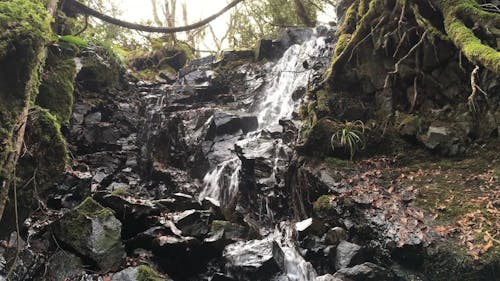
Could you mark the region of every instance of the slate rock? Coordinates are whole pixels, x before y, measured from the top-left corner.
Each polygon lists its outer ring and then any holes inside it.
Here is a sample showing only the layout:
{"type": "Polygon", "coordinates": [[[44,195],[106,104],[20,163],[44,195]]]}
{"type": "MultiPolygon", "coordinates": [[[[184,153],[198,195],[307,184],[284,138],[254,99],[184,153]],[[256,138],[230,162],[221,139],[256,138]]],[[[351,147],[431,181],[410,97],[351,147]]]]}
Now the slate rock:
{"type": "Polygon", "coordinates": [[[125,255],[124,247],[121,240],[121,224],[110,209],[105,208],[90,197],[81,204],[63,216],[60,220],[56,221],[53,225],[54,234],[58,239],[81,255],[95,262],[98,267],[102,269],[109,270],[117,269],[123,262],[125,255]]]}
{"type": "Polygon", "coordinates": [[[341,241],[337,247],[336,253],[335,266],[337,270],[339,270],[348,267],[348,266],[353,265],[352,264],[356,257],[360,252],[361,248],[360,246],[343,240],[344,241],[341,241]]]}

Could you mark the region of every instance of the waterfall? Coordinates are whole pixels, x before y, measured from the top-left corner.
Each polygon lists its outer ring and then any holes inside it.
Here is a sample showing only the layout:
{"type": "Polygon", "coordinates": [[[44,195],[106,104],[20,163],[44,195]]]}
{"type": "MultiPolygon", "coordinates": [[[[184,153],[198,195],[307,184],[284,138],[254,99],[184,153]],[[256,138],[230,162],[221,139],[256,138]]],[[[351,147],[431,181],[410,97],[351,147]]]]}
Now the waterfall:
{"type": "MultiPolygon", "coordinates": [[[[259,155],[263,151],[270,149],[276,150],[274,162],[278,166],[280,151],[283,145],[280,142],[276,143],[259,144],[259,139],[262,135],[262,131],[277,125],[281,119],[290,119],[294,110],[298,103],[294,101],[292,97],[294,92],[300,87],[306,87],[311,70],[304,68],[303,62],[319,56],[320,49],[325,46],[324,37],[314,37],[300,45],[296,44],[287,49],[282,57],[274,66],[270,72],[272,75],[272,79],[262,94],[266,97],[261,103],[256,106],[254,112],[258,117],[259,126],[257,131],[249,133],[245,139],[237,142],[238,146],[250,151],[252,155],[259,155]]],[[[219,164],[212,170],[206,174],[203,180],[204,188],[200,195],[200,199],[208,197],[218,200],[222,206],[226,206],[233,201],[238,191],[239,181],[238,173],[241,171],[241,161],[236,156],[226,160],[219,164]]]]}

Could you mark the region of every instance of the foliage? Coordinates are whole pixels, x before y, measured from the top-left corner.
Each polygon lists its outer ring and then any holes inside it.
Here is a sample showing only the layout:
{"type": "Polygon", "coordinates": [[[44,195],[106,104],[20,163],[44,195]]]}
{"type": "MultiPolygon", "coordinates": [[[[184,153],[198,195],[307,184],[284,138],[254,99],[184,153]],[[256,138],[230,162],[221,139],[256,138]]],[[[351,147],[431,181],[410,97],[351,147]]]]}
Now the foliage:
{"type": "Polygon", "coordinates": [[[58,36],[59,43],[73,44],[79,47],[87,47],[88,45],[87,41],[80,37],[76,36],[68,35],[64,35],[66,36],[58,36]]]}
{"type": "MultiPolygon", "coordinates": [[[[299,26],[303,25],[300,20],[295,11],[294,0],[264,0],[262,1],[246,1],[234,9],[231,15],[227,37],[232,48],[245,48],[252,47],[258,39],[275,36],[281,28],[291,26],[299,26]]],[[[324,6],[326,1],[318,0],[304,0],[304,5],[307,9],[308,17],[315,20],[320,8],[324,6]]]]}
{"type": "Polygon", "coordinates": [[[365,125],[361,120],[357,120],[352,122],[345,122],[343,127],[333,134],[331,138],[331,144],[333,151],[337,145],[338,145],[348,150],[350,154],[350,160],[352,160],[355,154],[360,150],[364,149],[365,145],[364,135],[365,131],[365,125]]]}

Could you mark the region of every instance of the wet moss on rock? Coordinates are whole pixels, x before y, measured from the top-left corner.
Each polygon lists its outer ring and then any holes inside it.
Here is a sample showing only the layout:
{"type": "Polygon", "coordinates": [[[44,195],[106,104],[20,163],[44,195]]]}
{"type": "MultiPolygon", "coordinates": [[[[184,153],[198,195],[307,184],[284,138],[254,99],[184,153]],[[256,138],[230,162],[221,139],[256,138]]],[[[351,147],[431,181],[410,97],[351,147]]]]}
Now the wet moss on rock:
{"type": "MultiPolygon", "coordinates": [[[[22,154],[17,164],[16,175],[19,179],[17,185],[17,193],[18,207],[20,222],[28,217],[32,211],[38,208],[39,199],[43,200],[45,194],[62,176],[69,158],[65,140],[60,131],[60,126],[58,120],[48,111],[39,107],[35,107],[30,110],[26,130],[24,142],[25,142],[26,152],[22,154]]],[[[14,215],[14,208],[13,204],[8,204],[3,219],[0,223],[3,226],[0,231],[0,235],[4,235],[13,230],[15,226],[14,215]]],[[[14,194],[11,189],[9,196],[9,202],[13,202],[14,198],[14,194]]]]}
{"type": "Polygon", "coordinates": [[[76,76],[76,65],[74,59],[64,59],[57,57],[56,58],[48,60],[42,79],[42,83],[40,87],[40,91],[36,103],[42,107],[48,109],[57,119],[61,124],[65,124],[69,123],[72,111],[73,103],[74,99],[73,95],[74,91],[74,84],[76,76]]]}
{"type": "Polygon", "coordinates": [[[121,225],[120,221],[116,219],[112,210],[105,208],[93,199],[89,197],[83,201],[80,205],[68,213],[58,221],[53,224],[53,229],[57,238],[72,248],[80,254],[95,262],[99,268],[109,270],[115,270],[122,264],[125,254],[123,245],[121,241],[121,225]]]}
{"type": "Polygon", "coordinates": [[[141,265],[137,267],[137,281],[166,281],[169,280],[165,278],[160,275],[160,274],[150,267],[146,265],[141,265]]]}

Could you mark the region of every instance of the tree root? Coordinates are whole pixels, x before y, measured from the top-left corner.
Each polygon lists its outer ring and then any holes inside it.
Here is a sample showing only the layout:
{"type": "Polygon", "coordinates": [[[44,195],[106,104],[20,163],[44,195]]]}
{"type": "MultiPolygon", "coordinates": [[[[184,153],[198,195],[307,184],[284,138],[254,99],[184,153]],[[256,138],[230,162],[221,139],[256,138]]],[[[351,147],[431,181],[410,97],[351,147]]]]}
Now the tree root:
{"type": "Polygon", "coordinates": [[[487,100],[488,96],[487,93],[479,87],[478,83],[477,85],[476,77],[481,67],[477,66],[476,65],[471,74],[471,83],[470,81],[472,91],[467,100],[467,103],[469,107],[472,112],[478,112],[476,98],[477,100],[477,93],[478,91],[482,93],[485,97],[487,100]]]}

